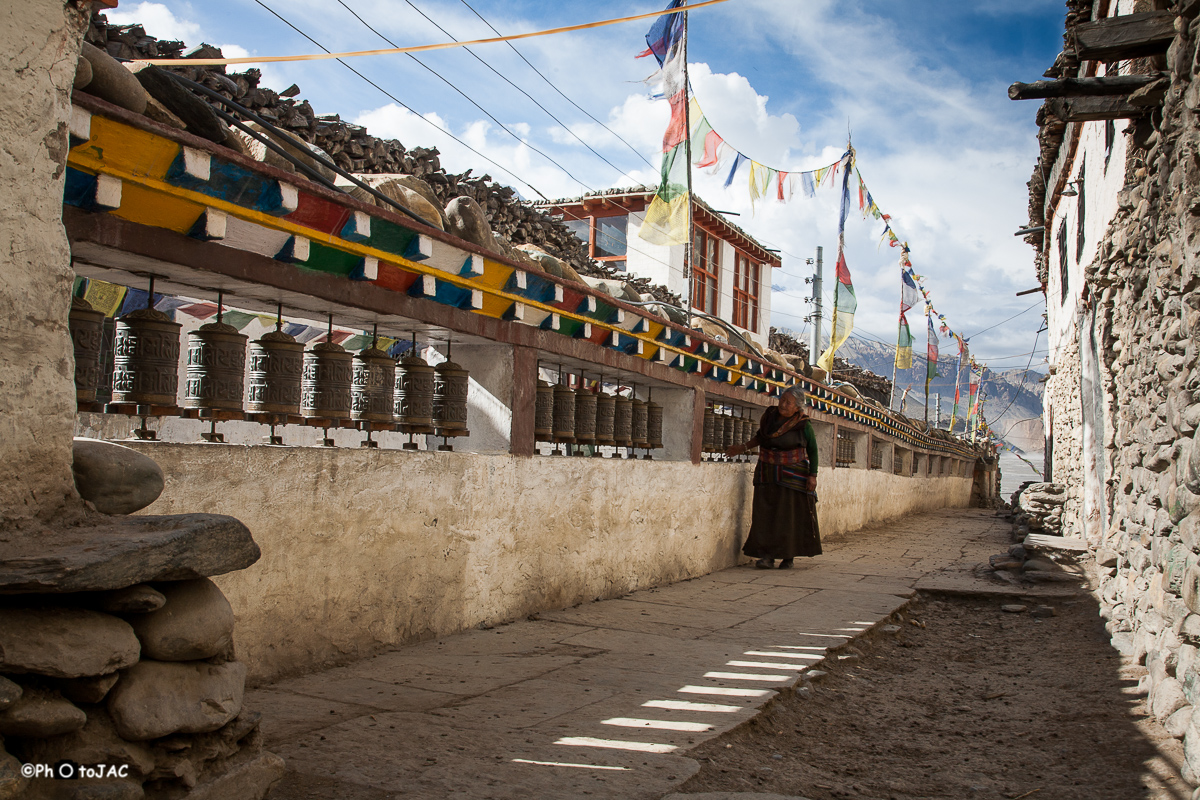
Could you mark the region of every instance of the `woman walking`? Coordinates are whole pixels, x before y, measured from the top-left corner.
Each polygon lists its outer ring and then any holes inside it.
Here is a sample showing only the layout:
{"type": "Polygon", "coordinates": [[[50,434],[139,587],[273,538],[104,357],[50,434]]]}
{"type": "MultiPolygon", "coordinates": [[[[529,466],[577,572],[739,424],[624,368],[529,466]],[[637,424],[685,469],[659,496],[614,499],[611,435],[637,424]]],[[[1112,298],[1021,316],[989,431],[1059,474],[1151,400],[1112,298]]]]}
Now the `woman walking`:
{"type": "Polygon", "coordinates": [[[761,569],[773,568],[775,558],[781,559],[779,569],[791,568],[795,557],[812,557],[822,553],[815,506],[818,463],[818,449],[812,426],[803,410],[804,392],[797,385],[783,394],[778,405],[764,410],[757,434],[746,443],[727,448],[726,455],[737,456],[755,447],[759,447],[759,458],[755,469],[752,525],[742,553],[757,560],[755,566],[761,569]]]}

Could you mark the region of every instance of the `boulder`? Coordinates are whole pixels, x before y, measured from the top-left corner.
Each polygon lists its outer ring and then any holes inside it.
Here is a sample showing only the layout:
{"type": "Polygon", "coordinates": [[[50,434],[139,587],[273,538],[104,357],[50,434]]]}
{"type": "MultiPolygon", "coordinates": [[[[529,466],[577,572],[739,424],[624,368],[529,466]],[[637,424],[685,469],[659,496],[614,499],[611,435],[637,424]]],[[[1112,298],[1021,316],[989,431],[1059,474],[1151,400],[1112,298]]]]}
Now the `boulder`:
{"type": "Polygon", "coordinates": [[[119,673],[115,672],[108,675],[95,676],[63,680],[59,682],[59,690],[70,700],[77,703],[95,704],[102,701],[107,694],[119,679],[119,673]]]}
{"type": "Polygon", "coordinates": [[[0,573],[0,594],[96,591],[117,589],[141,582],[157,580],[183,580],[241,570],[256,562],[261,554],[247,527],[232,517],[207,514],[115,517],[104,524],[63,528],[55,531],[55,547],[49,550],[38,536],[0,537],[0,562],[6,566],[0,573]]]}
{"type": "Polygon", "coordinates": [[[180,130],[186,130],[186,124],[178,117],[153,97],[148,97],[145,115],[148,118],[163,125],[180,130]]]}
{"type": "Polygon", "coordinates": [[[187,796],[188,800],[263,800],[284,774],[285,762],[280,756],[269,752],[263,752],[258,755],[241,760],[235,759],[236,764],[219,776],[196,786],[187,796]]]}
{"type": "Polygon", "coordinates": [[[99,602],[100,609],[106,612],[115,614],[134,613],[145,613],[160,610],[166,603],[166,598],[161,592],[146,584],[136,584],[101,596],[99,602]]]}
{"type": "Polygon", "coordinates": [[[0,747],[0,800],[18,800],[27,796],[27,788],[30,781],[21,775],[22,762],[4,750],[0,747]]]}
{"type": "MultiPolygon", "coordinates": [[[[515,249],[521,252],[543,271],[553,276],[577,283],[587,283],[569,264],[533,244],[515,245],[515,249]]],[[[637,299],[636,293],[630,295],[619,281],[610,281],[616,293],[606,292],[619,299],[637,299]]]]}
{"type": "Polygon", "coordinates": [[[77,61],[77,67],[73,82],[73,89],[78,90],[83,90],[92,81],[93,73],[90,62],[81,55],[77,61]]]}
{"type": "Polygon", "coordinates": [[[484,210],[472,197],[456,197],[445,206],[446,231],[464,240],[475,244],[491,252],[500,254],[501,250],[495,241],[484,210]]]}
{"type": "Polygon", "coordinates": [[[0,735],[7,736],[45,738],[67,733],[83,728],[87,720],[85,713],[56,692],[38,688],[30,688],[25,690],[20,698],[11,706],[0,713],[0,735]]]}
{"type": "Polygon", "coordinates": [[[60,678],[72,678],[107,674],[134,664],[139,658],[140,646],[132,628],[124,621],[113,616],[90,610],[69,608],[18,609],[0,609],[0,671],[8,673],[31,673],[60,678]]]}
{"type": "Polygon", "coordinates": [[[107,514],[131,514],[151,504],[161,493],[164,487],[164,478],[161,468],[150,458],[128,447],[107,441],[85,438],[75,438],[73,446],[73,470],[76,487],[82,497],[94,504],[97,510],[107,514]]]}
{"type": "Polygon", "coordinates": [[[92,78],[84,89],[88,93],[120,107],[138,114],[144,113],[148,94],[134,76],[119,62],[106,52],[87,42],[82,42],[81,56],[88,61],[92,71],[92,78]]]}
{"type": "Polygon", "coordinates": [[[148,776],[155,768],[155,758],[149,747],[124,740],[119,736],[107,711],[100,706],[87,712],[85,725],[64,735],[46,739],[41,739],[23,743],[21,753],[27,763],[39,763],[54,764],[65,759],[88,765],[105,764],[129,764],[131,772],[141,776],[148,776]]]}
{"type": "Polygon", "coordinates": [[[171,77],[165,70],[140,62],[130,62],[126,66],[149,96],[184,124],[188,132],[219,144],[224,143],[225,131],[222,121],[210,105],[171,77]]]}
{"type": "Polygon", "coordinates": [[[161,609],[150,613],[131,615],[129,620],[141,643],[143,657],[161,661],[192,661],[209,658],[231,650],[234,619],[232,608],[220,589],[209,578],[159,585],[167,601],[161,609]]]}
{"type": "MultiPolygon", "coordinates": [[[[317,154],[327,160],[331,160],[322,149],[313,144],[297,139],[303,147],[298,147],[283,136],[273,133],[257,123],[250,122],[247,126],[261,136],[267,139],[323,177],[332,184],[338,176],[334,170],[318,162],[313,156],[317,154]]],[[[248,134],[239,130],[235,134],[242,137],[252,157],[267,164],[278,167],[290,172],[294,172],[308,179],[309,175],[300,170],[289,160],[248,134]]]]}
{"type": "Polygon", "coordinates": [[[120,737],[132,741],[142,741],[179,733],[199,733],[217,730],[238,715],[242,705],[246,668],[240,661],[216,665],[205,662],[165,662],[142,660],[125,672],[116,686],[108,695],[107,706],[120,737]]]}
{"type": "MultiPolygon", "coordinates": [[[[424,182],[412,176],[389,174],[356,174],[354,177],[416,214],[440,230],[445,230],[444,213],[432,192],[424,182]],[[424,186],[424,193],[412,188],[416,183],[424,186]]],[[[394,210],[370,193],[339,176],[336,184],[353,197],[363,202],[375,205],[385,209],[394,210]]]]}
{"type": "Polygon", "coordinates": [[[0,676],[0,711],[9,707],[19,699],[23,691],[21,686],[6,678],[0,676]]]}

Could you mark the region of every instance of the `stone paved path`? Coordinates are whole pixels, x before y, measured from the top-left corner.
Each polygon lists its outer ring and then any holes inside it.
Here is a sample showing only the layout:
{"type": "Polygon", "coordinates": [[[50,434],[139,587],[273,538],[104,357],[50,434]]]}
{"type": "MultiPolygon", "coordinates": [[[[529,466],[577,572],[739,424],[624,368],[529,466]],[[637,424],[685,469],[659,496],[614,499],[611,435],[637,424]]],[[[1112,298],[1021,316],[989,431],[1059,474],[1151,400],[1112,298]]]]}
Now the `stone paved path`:
{"type": "Polygon", "coordinates": [[[692,746],[747,721],[778,692],[788,690],[847,643],[888,618],[922,588],[962,591],[997,589],[972,577],[971,568],[1007,548],[1009,527],[988,510],[943,510],[846,535],[826,545],[823,557],[799,561],[792,571],[737,567],[681,583],[540,615],[539,619],[440,638],[335,669],[274,684],[248,693],[247,706],[262,711],[268,748],[286,758],[289,772],[270,800],[432,798],[587,798],[658,799],[668,795],[699,768],[687,753],[692,746]]]}

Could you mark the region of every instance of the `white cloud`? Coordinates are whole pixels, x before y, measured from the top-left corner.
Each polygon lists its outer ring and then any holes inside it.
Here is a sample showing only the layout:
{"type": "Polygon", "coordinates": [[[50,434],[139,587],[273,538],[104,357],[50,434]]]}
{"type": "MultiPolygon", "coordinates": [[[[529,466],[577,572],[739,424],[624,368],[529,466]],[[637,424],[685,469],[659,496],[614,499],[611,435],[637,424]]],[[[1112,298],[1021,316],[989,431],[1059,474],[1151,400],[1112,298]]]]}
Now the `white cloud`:
{"type": "Polygon", "coordinates": [[[200,39],[200,26],[194,22],[176,17],[173,11],[163,4],[154,2],[141,2],[106,11],[105,15],[110,24],[118,25],[141,24],[148,34],[162,40],[184,41],[190,45],[198,43],[200,39]]]}

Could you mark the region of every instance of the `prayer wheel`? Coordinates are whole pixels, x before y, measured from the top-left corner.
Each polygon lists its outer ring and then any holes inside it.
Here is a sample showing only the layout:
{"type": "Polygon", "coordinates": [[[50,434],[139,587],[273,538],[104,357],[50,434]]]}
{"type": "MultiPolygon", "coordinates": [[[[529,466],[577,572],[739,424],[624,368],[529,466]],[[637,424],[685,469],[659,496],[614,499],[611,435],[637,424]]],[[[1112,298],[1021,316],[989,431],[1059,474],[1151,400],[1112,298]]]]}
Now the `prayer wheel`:
{"type": "Polygon", "coordinates": [[[130,312],[117,321],[115,330],[112,399],[114,403],[131,403],[143,405],[176,406],[178,391],[178,368],[181,325],[174,322],[164,313],[151,308],[145,308],[130,312]]]}
{"type": "Polygon", "coordinates": [[[627,398],[618,396],[615,402],[614,427],[614,444],[618,447],[633,447],[633,401],[627,398]]]}
{"type": "Polygon", "coordinates": [[[574,437],[577,444],[595,444],[598,400],[597,395],[582,387],[576,392],[575,402],[574,437]]]}
{"type": "Polygon", "coordinates": [[[737,439],[736,428],[736,419],[731,415],[724,418],[724,449],[732,446],[736,444],[741,444],[742,440],[737,439]]]}
{"type": "Polygon", "coordinates": [[[339,345],[328,341],[319,343],[304,353],[300,413],[307,418],[337,421],[349,418],[351,409],[352,355],[339,345]]]}
{"type": "Polygon", "coordinates": [[[394,383],[393,412],[399,423],[399,429],[402,433],[415,434],[433,434],[434,369],[413,350],[409,355],[400,360],[396,368],[394,383]]]}
{"type": "Polygon", "coordinates": [[[100,356],[100,370],[96,401],[101,404],[111,402],[115,352],[115,320],[111,318],[105,318],[103,322],[103,335],[100,356]]]}
{"type": "Polygon", "coordinates": [[[649,447],[648,432],[648,415],[646,403],[635,397],[632,401],[632,417],[631,422],[633,447],[645,449],[649,447]]]}
{"type": "Polygon", "coordinates": [[[469,379],[468,372],[460,366],[449,360],[434,367],[434,385],[433,416],[436,435],[444,437],[468,436],[467,419],[467,403],[469,379]]]}
{"type": "MultiPolygon", "coordinates": [[[[734,431],[734,443],[739,445],[744,443],[749,438],[746,434],[746,420],[739,415],[739,416],[735,418],[734,431]]],[[[739,408],[739,414],[742,412],[739,408]]]]}
{"type": "Polygon", "coordinates": [[[601,445],[612,445],[614,441],[614,434],[616,399],[613,395],[606,394],[601,390],[597,395],[596,428],[596,444],[601,445]]]}
{"type": "Polygon", "coordinates": [[[707,452],[715,452],[715,409],[711,406],[706,406],[704,414],[703,428],[702,451],[707,452]]]}
{"type": "Polygon", "coordinates": [[[556,385],[553,390],[553,423],[552,440],[557,443],[571,443],[575,441],[575,392],[566,386],[556,385]]]}
{"type": "Polygon", "coordinates": [[[724,423],[725,417],[723,413],[717,413],[714,408],[713,450],[713,452],[719,453],[723,453],[727,445],[725,437],[725,427],[724,423]]]}
{"type": "Polygon", "coordinates": [[[647,415],[647,429],[648,447],[651,449],[663,449],[663,410],[662,406],[652,401],[646,403],[647,415]]]}
{"type": "Polygon", "coordinates": [[[269,332],[250,343],[247,397],[247,410],[252,413],[287,415],[299,415],[300,409],[304,346],[289,335],[278,329],[269,332]]]}
{"type": "Polygon", "coordinates": [[[84,299],[76,297],[72,299],[72,308],[69,314],[69,328],[72,339],[75,363],[74,377],[77,403],[92,403],[96,401],[101,379],[101,354],[103,345],[105,316],[103,312],[97,311],[84,299]]]}
{"type": "Polygon", "coordinates": [[[394,422],[394,388],[396,380],[396,364],[387,353],[373,346],[357,353],[352,359],[351,416],[352,420],[389,424],[394,422]]]}
{"type": "Polygon", "coordinates": [[[241,411],[243,402],[247,336],[241,334],[233,326],[220,322],[211,322],[188,334],[188,346],[184,403],[185,408],[228,411],[241,411]]]}
{"type": "Polygon", "coordinates": [[[535,410],[535,441],[549,442],[553,440],[554,408],[554,387],[547,382],[539,380],[537,384],[535,410]]]}

